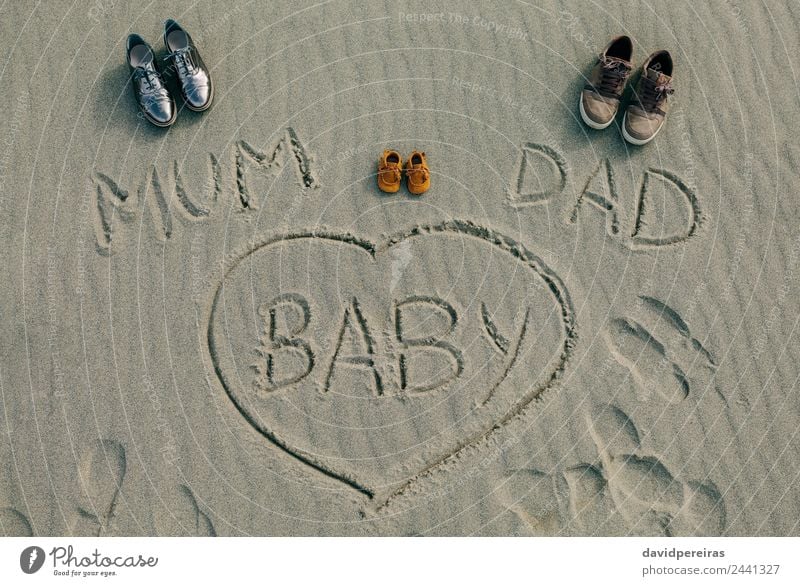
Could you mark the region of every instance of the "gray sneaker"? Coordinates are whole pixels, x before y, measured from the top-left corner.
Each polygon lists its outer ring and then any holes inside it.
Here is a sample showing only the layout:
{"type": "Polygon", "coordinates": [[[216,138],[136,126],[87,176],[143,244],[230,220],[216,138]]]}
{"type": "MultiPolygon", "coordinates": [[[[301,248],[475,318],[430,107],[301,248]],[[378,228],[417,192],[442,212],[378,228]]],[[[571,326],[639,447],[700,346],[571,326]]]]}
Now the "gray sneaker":
{"type": "Polygon", "coordinates": [[[625,140],[633,145],[643,145],[651,141],[660,130],[664,123],[669,106],[668,97],[674,93],[672,84],[673,62],[670,53],[662,50],[652,54],[642,66],[642,72],[638,82],[631,102],[627,108],[623,122],[622,133],[625,140]]]}
{"type": "Polygon", "coordinates": [[[628,36],[618,36],[611,41],[600,55],[581,93],[579,108],[582,119],[590,127],[596,129],[605,129],[613,122],[619,107],[621,97],[632,67],[633,42],[628,36]]]}

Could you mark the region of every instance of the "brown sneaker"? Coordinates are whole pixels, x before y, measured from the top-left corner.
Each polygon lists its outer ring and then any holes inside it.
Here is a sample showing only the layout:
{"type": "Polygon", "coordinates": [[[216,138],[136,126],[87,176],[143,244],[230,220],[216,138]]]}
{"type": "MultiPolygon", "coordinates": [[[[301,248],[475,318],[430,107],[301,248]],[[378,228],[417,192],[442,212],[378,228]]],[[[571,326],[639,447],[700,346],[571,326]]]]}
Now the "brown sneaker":
{"type": "Polygon", "coordinates": [[[633,42],[628,36],[618,36],[611,41],[600,55],[581,94],[579,106],[581,117],[588,126],[595,129],[603,129],[608,127],[613,121],[618,110],[625,83],[629,76],[632,68],[633,42]]]}
{"type": "Polygon", "coordinates": [[[405,167],[407,178],[407,186],[410,193],[416,195],[420,195],[426,192],[430,187],[430,173],[425,153],[415,150],[409,156],[405,167]]]}
{"type": "Polygon", "coordinates": [[[403,163],[400,154],[395,150],[385,149],[378,163],[378,172],[377,177],[379,189],[387,193],[396,193],[400,187],[402,176],[403,163]]]}
{"type": "Polygon", "coordinates": [[[642,72],[636,88],[632,102],[627,108],[623,122],[622,132],[625,140],[633,145],[643,145],[651,141],[660,130],[665,120],[669,105],[668,96],[674,93],[672,85],[673,61],[669,52],[662,50],[652,54],[642,66],[642,72]]]}

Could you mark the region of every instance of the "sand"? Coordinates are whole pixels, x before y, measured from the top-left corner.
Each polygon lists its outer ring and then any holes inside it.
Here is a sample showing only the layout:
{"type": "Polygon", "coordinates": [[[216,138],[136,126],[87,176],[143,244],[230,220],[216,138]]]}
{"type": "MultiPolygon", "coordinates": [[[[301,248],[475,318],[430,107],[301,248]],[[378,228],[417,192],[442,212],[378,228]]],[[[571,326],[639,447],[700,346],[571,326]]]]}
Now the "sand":
{"type": "Polygon", "coordinates": [[[144,5],[100,0],[86,3],[5,3],[0,9],[0,241],[4,252],[0,270],[0,397],[0,533],[21,535],[800,535],[799,399],[800,213],[797,128],[800,15],[793,1],[684,3],[606,2],[385,2],[155,2],[144,5]],[[626,147],[616,127],[592,132],[577,117],[578,93],[596,55],[612,34],[631,34],[638,64],[655,49],[670,49],[676,60],[676,92],[667,124],[654,142],[642,148],[626,147]],[[216,81],[215,105],[203,115],[182,110],[173,128],[161,131],[137,117],[124,58],[125,37],[135,30],[161,51],[161,21],[174,16],[192,33],[216,81]],[[378,192],[374,175],[378,156],[386,147],[427,152],[434,186],[422,197],[378,192]]]}

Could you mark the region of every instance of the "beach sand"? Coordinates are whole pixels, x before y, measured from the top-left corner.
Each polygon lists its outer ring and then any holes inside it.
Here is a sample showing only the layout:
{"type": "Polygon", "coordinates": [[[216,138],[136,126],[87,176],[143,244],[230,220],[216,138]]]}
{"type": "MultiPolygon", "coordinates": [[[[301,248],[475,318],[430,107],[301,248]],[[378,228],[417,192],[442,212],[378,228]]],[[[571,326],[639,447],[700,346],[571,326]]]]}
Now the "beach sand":
{"type": "Polygon", "coordinates": [[[764,3],[718,0],[710,3],[580,2],[349,2],[155,2],[145,5],[101,0],[83,3],[4,3],[0,14],[0,244],[0,357],[0,533],[19,535],[800,535],[800,343],[799,143],[797,138],[800,13],[792,0],[764,3]],[[602,132],[588,130],[577,114],[578,94],[599,51],[617,33],[634,38],[636,65],[658,48],[674,54],[676,91],[667,123],[655,141],[642,148],[626,146],[616,125],[602,132]],[[173,128],[160,130],[137,117],[124,51],[126,35],[137,31],[162,53],[161,22],[173,16],[193,35],[216,83],[215,104],[203,115],[182,109],[173,128]],[[378,191],[375,165],[383,148],[427,152],[433,188],[421,198],[378,191]]]}

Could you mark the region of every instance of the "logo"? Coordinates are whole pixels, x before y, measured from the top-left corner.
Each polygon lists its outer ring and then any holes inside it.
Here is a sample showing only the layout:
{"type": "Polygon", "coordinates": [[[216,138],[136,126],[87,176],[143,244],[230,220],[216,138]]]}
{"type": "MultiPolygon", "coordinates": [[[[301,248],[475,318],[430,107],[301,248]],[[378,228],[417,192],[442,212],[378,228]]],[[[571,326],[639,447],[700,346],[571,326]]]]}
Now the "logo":
{"type": "Polygon", "coordinates": [[[37,546],[29,546],[23,550],[20,556],[20,566],[23,572],[27,574],[33,574],[40,570],[44,563],[45,559],[45,553],[43,549],[37,546]]]}

